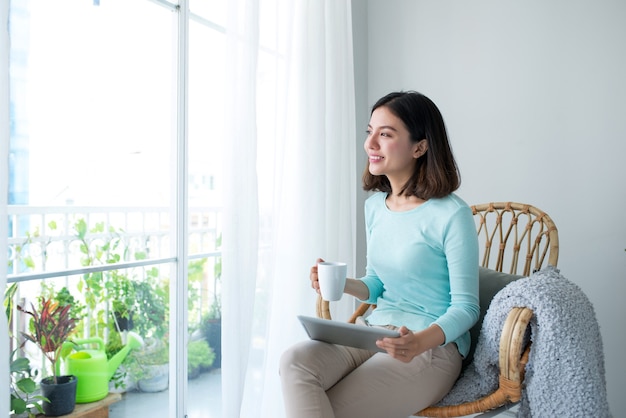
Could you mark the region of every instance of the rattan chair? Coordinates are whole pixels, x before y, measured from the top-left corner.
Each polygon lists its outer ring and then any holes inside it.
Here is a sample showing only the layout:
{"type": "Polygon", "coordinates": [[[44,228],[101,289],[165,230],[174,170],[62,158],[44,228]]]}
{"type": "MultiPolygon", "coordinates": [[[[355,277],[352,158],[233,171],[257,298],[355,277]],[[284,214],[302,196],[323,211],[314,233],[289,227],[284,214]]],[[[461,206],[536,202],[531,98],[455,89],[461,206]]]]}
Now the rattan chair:
{"type": "MultiPolygon", "coordinates": [[[[558,261],[558,234],[557,229],[551,218],[544,212],[530,205],[510,202],[499,202],[472,206],[482,253],[480,265],[502,273],[505,265],[510,267],[505,273],[526,276],[548,265],[556,266],[558,261]]],[[[416,413],[415,416],[436,417],[459,417],[488,411],[520,400],[525,368],[530,350],[530,343],[523,347],[524,336],[533,314],[532,310],[526,307],[516,307],[511,310],[504,324],[500,340],[499,357],[499,387],[492,393],[478,400],[458,405],[437,407],[432,406],[416,413]]],[[[317,315],[322,318],[331,319],[330,306],[329,302],[317,297],[317,315]]],[[[364,315],[376,306],[363,303],[355,311],[349,321],[354,323],[357,317],[364,315]]]]}

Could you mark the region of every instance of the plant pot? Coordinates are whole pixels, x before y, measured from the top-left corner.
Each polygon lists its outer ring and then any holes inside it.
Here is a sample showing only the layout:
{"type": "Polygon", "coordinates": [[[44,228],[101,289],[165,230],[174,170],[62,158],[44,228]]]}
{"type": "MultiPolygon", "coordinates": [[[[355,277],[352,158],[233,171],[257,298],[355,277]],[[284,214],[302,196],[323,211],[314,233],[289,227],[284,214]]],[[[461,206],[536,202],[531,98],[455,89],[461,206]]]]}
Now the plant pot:
{"type": "Polygon", "coordinates": [[[114,312],[115,320],[119,329],[120,332],[132,330],[134,328],[134,324],[132,315],[126,317],[121,314],[122,313],[114,312]]]}
{"type": "Polygon", "coordinates": [[[222,337],[221,332],[221,318],[217,318],[208,320],[207,335],[205,337],[209,345],[213,350],[215,354],[215,358],[211,368],[221,368],[221,343],[222,337]]]}
{"type": "Polygon", "coordinates": [[[40,384],[42,395],[50,400],[42,402],[43,409],[46,416],[59,416],[71,413],[75,408],[77,380],[76,376],[73,375],[57,376],[57,383],[54,383],[54,377],[47,377],[43,379],[40,384]]]}
{"type": "Polygon", "coordinates": [[[137,383],[137,388],[142,392],[160,392],[166,390],[169,385],[169,364],[163,364],[161,365],[148,365],[142,366],[146,374],[146,377],[138,380],[137,383]]]}

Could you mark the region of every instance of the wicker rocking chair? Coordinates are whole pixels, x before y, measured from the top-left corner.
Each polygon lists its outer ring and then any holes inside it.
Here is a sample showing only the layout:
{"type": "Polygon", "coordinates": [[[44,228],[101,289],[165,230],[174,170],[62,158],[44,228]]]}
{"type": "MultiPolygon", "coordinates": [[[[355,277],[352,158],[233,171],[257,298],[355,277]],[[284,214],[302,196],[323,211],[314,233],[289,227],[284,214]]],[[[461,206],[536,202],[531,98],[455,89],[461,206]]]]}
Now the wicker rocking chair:
{"type": "MultiPolygon", "coordinates": [[[[510,202],[499,202],[472,206],[482,253],[481,267],[481,318],[472,330],[473,345],[490,300],[499,289],[492,288],[488,291],[483,291],[483,282],[495,272],[500,272],[502,279],[497,286],[502,287],[515,278],[526,276],[548,265],[556,266],[558,261],[558,232],[551,218],[544,212],[530,205],[510,202]],[[507,274],[502,274],[505,265],[509,266],[507,274]]],[[[526,307],[516,307],[511,310],[504,324],[500,340],[499,357],[499,387],[492,393],[480,399],[462,404],[450,406],[432,406],[416,413],[415,416],[436,417],[459,417],[488,411],[520,400],[525,368],[530,350],[530,345],[522,346],[527,327],[533,315],[532,310],[526,307]]],[[[317,297],[317,315],[322,318],[331,319],[330,306],[329,302],[317,297]]],[[[364,315],[376,306],[362,303],[348,321],[354,323],[357,317],[364,315]]]]}

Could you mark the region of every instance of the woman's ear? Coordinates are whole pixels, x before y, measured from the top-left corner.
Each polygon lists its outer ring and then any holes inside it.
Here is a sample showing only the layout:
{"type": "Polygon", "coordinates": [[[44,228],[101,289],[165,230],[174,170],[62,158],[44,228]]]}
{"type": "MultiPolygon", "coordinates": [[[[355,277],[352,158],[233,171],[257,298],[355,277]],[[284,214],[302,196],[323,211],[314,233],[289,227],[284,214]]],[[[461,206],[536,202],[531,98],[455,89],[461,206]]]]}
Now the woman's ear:
{"type": "Polygon", "coordinates": [[[427,151],[428,149],[428,142],[426,139],[422,139],[416,144],[414,152],[414,158],[417,159],[424,155],[427,151]]]}

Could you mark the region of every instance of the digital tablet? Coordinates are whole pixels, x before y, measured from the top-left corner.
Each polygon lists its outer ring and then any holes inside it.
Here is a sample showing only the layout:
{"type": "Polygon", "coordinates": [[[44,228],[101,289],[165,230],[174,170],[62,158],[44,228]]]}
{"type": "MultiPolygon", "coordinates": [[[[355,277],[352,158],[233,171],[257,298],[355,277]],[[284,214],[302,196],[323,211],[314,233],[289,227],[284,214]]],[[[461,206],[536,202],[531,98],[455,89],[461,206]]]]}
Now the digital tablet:
{"type": "Polygon", "coordinates": [[[398,337],[401,335],[397,331],[384,328],[359,325],[344,322],[299,315],[298,318],[311,339],[336,344],[366,349],[372,351],[386,352],[375,345],[376,341],[385,337],[398,337]]]}

